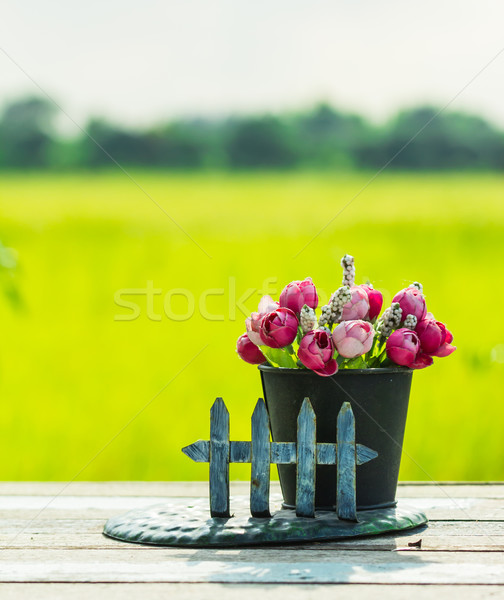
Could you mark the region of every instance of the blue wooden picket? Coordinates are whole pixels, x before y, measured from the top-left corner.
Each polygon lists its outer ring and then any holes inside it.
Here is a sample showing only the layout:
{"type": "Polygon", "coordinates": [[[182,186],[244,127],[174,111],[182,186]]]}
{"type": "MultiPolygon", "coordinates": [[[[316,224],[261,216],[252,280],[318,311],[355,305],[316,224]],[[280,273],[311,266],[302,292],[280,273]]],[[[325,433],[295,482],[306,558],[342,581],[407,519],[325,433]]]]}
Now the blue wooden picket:
{"type": "Polygon", "coordinates": [[[338,517],[342,519],[357,521],[356,500],[356,466],[355,429],[355,420],[351,406],[349,402],[345,402],[342,406],[337,419],[337,494],[337,504],[336,506],[338,517]]]}
{"type": "Polygon", "coordinates": [[[297,427],[297,465],[296,488],[296,512],[297,516],[306,517],[313,517],[315,512],[315,488],[316,466],[316,423],[315,414],[309,399],[305,398],[298,416],[297,427]]]}
{"type": "Polygon", "coordinates": [[[229,460],[230,456],[229,431],[229,413],[222,398],[217,398],[211,409],[210,437],[209,460],[210,465],[209,474],[210,496],[210,509],[212,517],[229,517],[229,460]]]}
{"type": "Polygon", "coordinates": [[[337,465],[336,488],[336,511],[339,519],[357,521],[356,500],[356,467],[378,457],[377,452],[355,441],[355,419],[349,402],[343,404],[337,418],[336,443],[316,443],[316,417],[309,399],[305,398],[298,416],[297,442],[270,442],[269,419],[264,401],[259,398],[252,416],[252,427],[251,442],[229,440],[229,413],[221,397],[217,398],[210,411],[210,441],[200,440],[181,450],[195,462],[210,462],[210,511],[212,517],[230,518],[229,483],[229,463],[251,463],[250,509],[253,517],[264,518],[269,517],[270,464],[297,464],[296,489],[296,515],[302,517],[313,517],[315,513],[315,487],[316,465],[337,465]]]}
{"type": "Polygon", "coordinates": [[[257,403],[253,413],[251,423],[252,427],[251,438],[251,475],[250,508],[253,517],[270,517],[269,504],[270,478],[270,442],[269,419],[266,407],[264,402],[261,398],[257,403]]]}

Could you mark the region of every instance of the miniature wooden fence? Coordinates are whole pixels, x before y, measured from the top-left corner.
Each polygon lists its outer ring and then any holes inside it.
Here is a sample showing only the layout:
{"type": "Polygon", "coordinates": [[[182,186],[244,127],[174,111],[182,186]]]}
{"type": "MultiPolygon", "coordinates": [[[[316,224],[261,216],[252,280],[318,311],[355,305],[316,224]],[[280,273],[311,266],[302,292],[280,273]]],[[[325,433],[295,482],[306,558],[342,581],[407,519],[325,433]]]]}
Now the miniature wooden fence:
{"type": "Polygon", "coordinates": [[[222,398],[217,398],[210,411],[210,441],[200,440],[181,450],[195,462],[209,462],[210,500],[211,517],[230,517],[229,479],[229,463],[251,463],[251,478],[250,509],[253,517],[269,517],[270,464],[297,464],[296,487],[296,515],[303,517],[315,517],[315,489],[316,465],[337,465],[336,487],[336,512],[340,519],[357,521],[356,500],[356,467],[378,457],[377,452],[355,442],[355,420],[350,403],[344,402],[338,415],[335,435],[336,443],[316,443],[316,417],[309,399],[305,398],[298,416],[297,442],[270,442],[269,418],[264,400],[258,399],[251,421],[252,429],[251,442],[239,441],[229,441],[229,413],[222,398]]]}

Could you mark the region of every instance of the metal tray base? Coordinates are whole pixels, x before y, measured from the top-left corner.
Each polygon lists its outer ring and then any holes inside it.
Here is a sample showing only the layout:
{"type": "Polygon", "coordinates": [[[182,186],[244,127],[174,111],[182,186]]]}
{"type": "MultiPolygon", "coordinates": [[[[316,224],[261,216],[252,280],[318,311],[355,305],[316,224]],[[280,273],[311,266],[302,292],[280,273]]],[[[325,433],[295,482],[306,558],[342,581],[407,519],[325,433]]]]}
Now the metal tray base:
{"type": "Polygon", "coordinates": [[[287,509],[278,510],[269,518],[256,518],[249,516],[249,497],[235,497],[230,504],[235,514],[232,518],[210,518],[207,498],[200,498],[186,506],[171,504],[159,504],[142,509],[137,509],[109,519],[104,528],[104,535],[122,541],[161,546],[202,547],[233,547],[337,540],[341,538],[376,535],[409,529],[427,524],[427,518],[422,512],[399,501],[397,507],[359,511],[357,523],[341,520],[331,511],[317,511],[315,518],[296,517],[295,511],[287,509]]]}

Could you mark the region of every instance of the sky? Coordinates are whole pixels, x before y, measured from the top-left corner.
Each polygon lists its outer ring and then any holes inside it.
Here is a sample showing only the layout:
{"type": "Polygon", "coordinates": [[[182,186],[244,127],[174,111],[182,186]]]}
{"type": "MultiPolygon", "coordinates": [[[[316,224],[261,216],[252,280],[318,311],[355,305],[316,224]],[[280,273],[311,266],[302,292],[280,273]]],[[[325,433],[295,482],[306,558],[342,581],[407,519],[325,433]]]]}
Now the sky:
{"type": "Polygon", "coordinates": [[[343,110],[361,113],[376,121],[384,120],[399,108],[428,103],[441,106],[453,100],[451,108],[481,114],[504,128],[504,3],[493,0],[424,0],[418,3],[401,0],[358,0],[343,2],[336,0],[147,0],[132,2],[128,0],[3,0],[0,9],[0,105],[19,96],[41,93],[37,85],[62,106],[71,118],[82,125],[90,115],[99,115],[121,123],[145,125],[179,116],[220,115],[248,112],[273,112],[305,108],[324,100],[343,110]],[[503,51],[472,83],[468,84],[499,52],[503,51]]]}

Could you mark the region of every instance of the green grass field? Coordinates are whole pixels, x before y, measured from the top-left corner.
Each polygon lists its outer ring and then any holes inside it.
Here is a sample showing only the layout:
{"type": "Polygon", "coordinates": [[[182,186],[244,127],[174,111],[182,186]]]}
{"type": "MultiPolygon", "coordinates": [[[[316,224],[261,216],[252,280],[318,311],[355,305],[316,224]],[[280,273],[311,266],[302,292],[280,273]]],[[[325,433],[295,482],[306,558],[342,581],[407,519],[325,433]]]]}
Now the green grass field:
{"type": "MultiPolygon", "coordinates": [[[[342,211],[371,175],[167,175],[134,173],[135,180],[172,218],[168,217],[137,185],[120,173],[96,175],[0,175],[0,240],[19,252],[17,280],[23,303],[16,308],[0,298],[0,433],[1,479],[12,480],[125,479],[204,479],[207,469],[184,458],[179,448],[209,433],[208,409],[216,396],[223,396],[231,412],[231,433],[235,439],[248,437],[250,413],[261,392],[258,371],[236,358],[234,341],[245,329],[240,304],[253,311],[263,290],[278,295],[285,283],[311,274],[324,299],[341,283],[340,257],[347,252],[356,257],[357,283],[370,279],[390,303],[393,293],[416,279],[424,284],[429,309],[454,332],[457,353],[414,375],[401,477],[405,479],[493,480],[504,479],[503,406],[504,340],[501,309],[504,292],[504,176],[494,175],[382,175],[342,211]],[[132,311],[113,302],[119,290],[141,290],[150,284],[158,292],[149,299],[143,294],[121,296],[138,303],[140,314],[135,320],[119,320],[132,311]],[[201,248],[183,234],[176,221],[201,248]]],[[[232,477],[248,479],[246,466],[235,466],[232,477]]]]}

